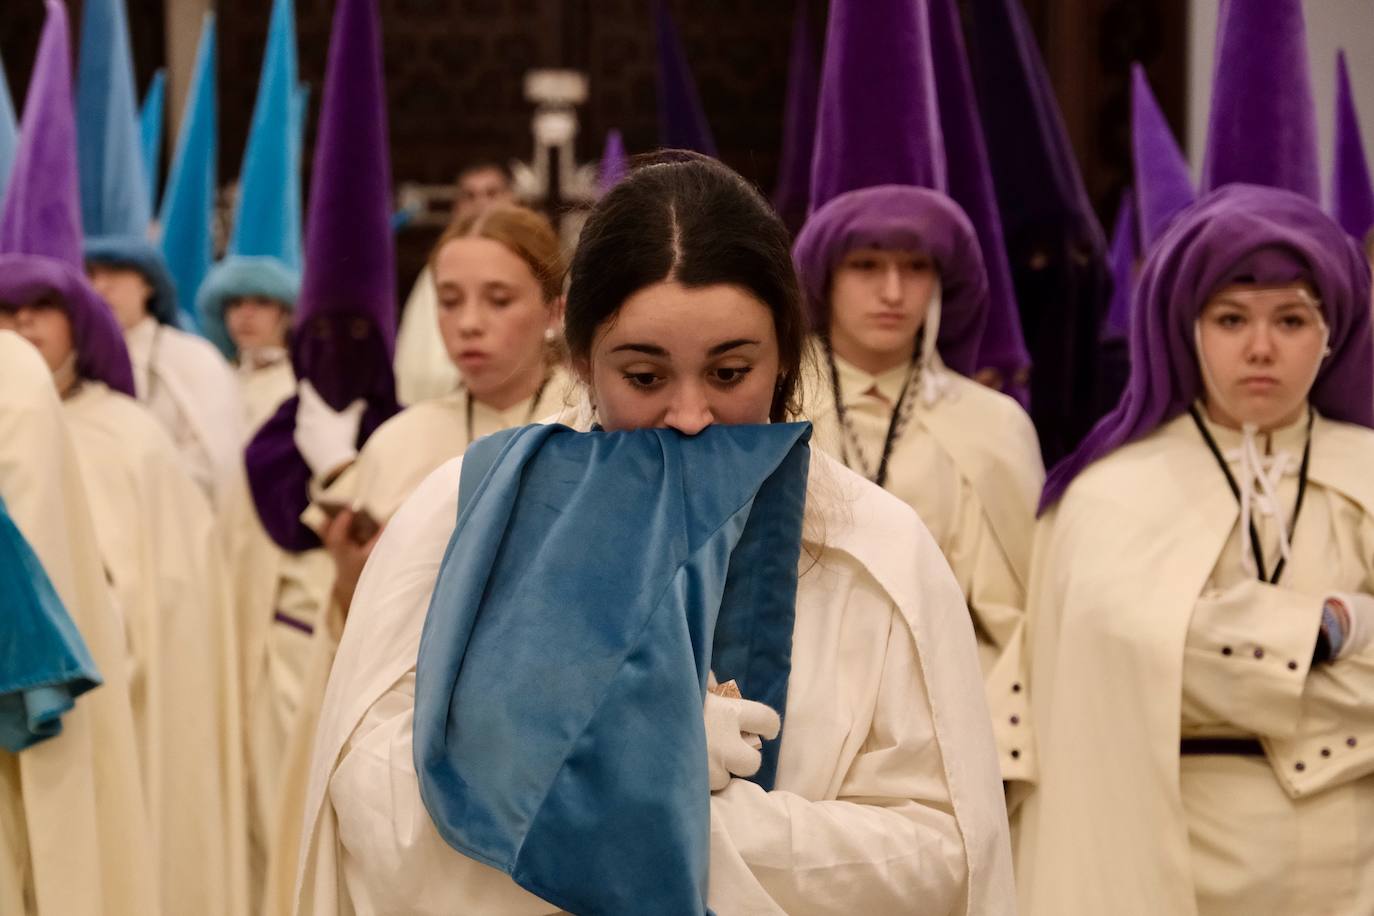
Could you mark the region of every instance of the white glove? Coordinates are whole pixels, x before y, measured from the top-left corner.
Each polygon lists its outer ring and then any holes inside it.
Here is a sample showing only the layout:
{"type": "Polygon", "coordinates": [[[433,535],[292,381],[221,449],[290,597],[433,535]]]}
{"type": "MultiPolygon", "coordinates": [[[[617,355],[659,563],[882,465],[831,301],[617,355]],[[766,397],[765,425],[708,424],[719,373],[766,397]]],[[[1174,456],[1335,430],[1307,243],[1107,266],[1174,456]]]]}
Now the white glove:
{"type": "Polygon", "coordinates": [[[355,400],[341,411],[334,411],[323,399],[309,381],[305,380],[299,384],[299,398],[293,439],[297,448],[316,477],[324,477],[350,463],[357,455],[356,443],[366,404],[362,399],[355,400]]]}
{"type": "Polygon", "coordinates": [[[1327,609],[1333,609],[1341,632],[1337,634],[1329,633],[1328,616],[1324,614],[1323,629],[1328,631],[1328,638],[1335,647],[1337,636],[1340,637],[1339,647],[1334,653],[1333,660],[1350,656],[1364,651],[1374,639],[1374,596],[1361,593],[1332,593],[1326,598],[1327,609]]]}
{"type": "Polygon", "coordinates": [[[709,782],[712,793],[725,788],[733,776],[747,777],[757,773],[761,765],[761,739],[773,739],[780,733],[780,716],[767,705],[749,700],[728,698],[707,692],[703,709],[707,746],[709,782]]]}

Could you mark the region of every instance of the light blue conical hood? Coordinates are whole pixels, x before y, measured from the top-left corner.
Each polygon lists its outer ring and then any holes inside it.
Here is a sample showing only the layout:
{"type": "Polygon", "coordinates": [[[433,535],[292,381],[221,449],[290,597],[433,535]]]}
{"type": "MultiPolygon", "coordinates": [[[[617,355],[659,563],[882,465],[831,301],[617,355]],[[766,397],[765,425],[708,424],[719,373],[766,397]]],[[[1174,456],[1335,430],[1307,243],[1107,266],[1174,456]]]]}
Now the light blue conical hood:
{"type": "Polygon", "coordinates": [[[146,237],[151,217],[151,204],[143,160],[142,142],[127,19],[124,0],[84,0],[76,91],[78,151],[83,227],[86,237],[109,236],[146,237]]]}
{"type": "Polygon", "coordinates": [[[300,126],[303,120],[297,80],[297,54],[293,0],[274,0],[258,93],[240,177],[239,197],[229,247],[229,255],[274,257],[293,270],[299,270],[301,262],[302,201],[300,159],[301,155],[300,126]]]}
{"type": "Polygon", "coordinates": [[[198,326],[191,307],[201,282],[213,264],[214,254],[212,227],[215,206],[217,140],[215,23],[214,14],[207,14],[203,25],[191,87],[180,128],[176,152],[161,209],[161,248],[173,279],[182,319],[198,326]]]}
{"type": "Polygon", "coordinates": [[[145,178],[149,192],[150,211],[157,209],[162,148],[164,132],[166,87],[165,70],[159,69],[155,74],[144,99],[140,112],[140,132],[145,178]]]}
{"type": "Polygon", "coordinates": [[[19,142],[19,129],[10,91],[5,77],[2,63],[0,63],[0,202],[2,202],[19,142]]]}

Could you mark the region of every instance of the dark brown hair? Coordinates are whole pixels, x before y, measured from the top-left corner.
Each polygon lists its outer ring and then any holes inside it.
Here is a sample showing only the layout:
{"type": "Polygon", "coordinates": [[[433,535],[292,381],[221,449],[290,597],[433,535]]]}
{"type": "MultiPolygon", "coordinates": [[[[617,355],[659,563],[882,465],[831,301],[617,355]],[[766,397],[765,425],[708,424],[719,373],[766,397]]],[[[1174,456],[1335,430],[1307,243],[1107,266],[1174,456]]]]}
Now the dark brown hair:
{"type": "Polygon", "coordinates": [[[780,422],[793,410],[805,340],[805,321],[786,228],[759,192],[733,171],[711,158],[674,150],[635,163],[636,168],[599,202],[583,229],[573,260],[566,301],[565,324],[568,348],[574,360],[588,361],[596,333],[635,292],[662,281],[675,281],[689,288],[728,283],[743,289],[771,309],[779,347],[780,375],[769,418],[780,422]]]}

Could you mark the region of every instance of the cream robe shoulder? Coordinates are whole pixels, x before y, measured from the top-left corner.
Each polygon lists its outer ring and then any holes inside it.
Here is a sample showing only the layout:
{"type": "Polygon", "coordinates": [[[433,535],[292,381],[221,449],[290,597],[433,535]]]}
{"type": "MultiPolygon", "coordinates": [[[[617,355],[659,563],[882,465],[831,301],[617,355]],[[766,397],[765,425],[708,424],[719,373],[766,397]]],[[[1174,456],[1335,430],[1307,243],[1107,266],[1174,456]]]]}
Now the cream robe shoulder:
{"type": "MultiPolygon", "coordinates": [[[[1017,862],[1022,909],[1027,913],[1069,916],[1093,913],[1195,913],[1188,830],[1178,781],[1184,656],[1194,609],[1237,522],[1237,504],[1187,414],[1086,468],[1038,525],[1028,613],[1031,700],[1036,718],[1041,783],[1024,807],[1017,862]]],[[[1313,429],[1309,483],[1359,507],[1366,517],[1374,512],[1374,477],[1369,472],[1374,432],[1317,417],[1313,429]]],[[[1290,712],[1311,702],[1306,695],[1325,689],[1318,672],[1308,673],[1313,629],[1300,656],[1269,652],[1273,680],[1289,681],[1290,712]]],[[[1297,742],[1266,738],[1266,746],[1286,792],[1296,798],[1324,785],[1293,779],[1291,760],[1297,742]]],[[[1349,779],[1374,771],[1374,749],[1360,749],[1319,779],[1349,779]]],[[[1355,548],[1374,569],[1374,544],[1355,548]]],[[[1266,635],[1251,631],[1235,633],[1241,645],[1266,635]]],[[[1374,660],[1361,657],[1349,662],[1369,671],[1374,660]]],[[[1374,729],[1374,718],[1366,715],[1361,730],[1374,729]]]]}
{"type": "Polygon", "coordinates": [[[437,294],[431,270],[427,265],[421,272],[404,307],[397,337],[394,363],[398,399],[402,405],[412,405],[452,393],[460,384],[460,377],[443,344],[438,328],[437,294]]]}
{"type": "Polygon", "coordinates": [[[236,914],[245,912],[243,777],[236,632],[231,617],[219,535],[206,497],[188,476],[167,433],[141,404],[89,380],[63,404],[92,509],[96,535],[112,590],[124,614],[131,662],[133,703],[165,911],[236,914]]]}
{"type": "Polygon", "coordinates": [[[163,324],[159,330],[151,357],[150,371],[164,383],[212,464],[215,504],[220,505],[226,486],[240,467],[246,437],[243,408],[238,383],[231,368],[217,349],[205,339],[163,324]]]}
{"type": "Polygon", "coordinates": [[[290,359],[284,357],[276,362],[264,367],[255,369],[240,368],[237,373],[243,403],[246,433],[250,437],[275,413],[282,403],[295,394],[296,381],[290,359]]]}
{"type": "MultiPolygon", "coordinates": [[[[918,901],[928,913],[1011,913],[1014,907],[1005,811],[967,610],[936,545],[909,508],[817,452],[812,454],[808,529],[823,532],[825,545],[815,565],[803,555],[792,675],[777,790],[770,794],[739,780],[712,797],[711,902],[721,913],[905,913],[918,901]]],[[[308,792],[297,912],[312,914],[481,912],[487,914],[547,913],[550,906],[516,887],[507,876],[453,852],[441,841],[420,801],[411,756],[414,669],[420,635],[438,570],[456,519],[461,460],[453,460],[429,476],[392,519],[364,573],[335,662],[322,712],[308,792]]]]}
{"type": "Polygon", "coordinates": [[[48,369],[35,349],[11,332],[0,332],[0,493],[16,523],[34,549],[84,639],[104,683],[82,697],[63,719],[63,733],[16,756],[0,751],[0,771],[16,778],[13,786],[0,786],[0,845],[17,845],[0,853],[0,913],[46,916],[130,916],[159,913],[128,690],[121,623],[109,600],[80,474],[48,369]],[[13,832],[3,825],[12,818],[13,832]]]}

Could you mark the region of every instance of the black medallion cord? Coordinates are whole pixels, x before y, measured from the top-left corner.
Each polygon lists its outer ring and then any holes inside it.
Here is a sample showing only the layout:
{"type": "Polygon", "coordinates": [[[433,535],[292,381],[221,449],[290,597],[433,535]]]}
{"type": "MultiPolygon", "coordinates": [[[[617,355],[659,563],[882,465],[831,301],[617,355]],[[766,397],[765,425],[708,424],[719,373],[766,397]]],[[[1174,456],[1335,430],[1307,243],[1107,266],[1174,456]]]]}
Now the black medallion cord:
{"type": "MultiPolygon", "coordinates": [[[[878,468],[871,481],[881,487],[885,486],[889,461],[904,422],[905,407],[912,380],[919,372],[919,359],[908,374],[895,404],[885,437],[878,468]]],[[[829,367],[834,401],[841,432],[841,459],[843,464],[852,468],[848,454],[849,422],[840,387],[838,368],[829,341],[823,339],[824,349],[829,367]]],[[[918,332],[916,347],[919,353],[921,336],[918,332]]]]}
{"type": "MultiPolygon", "coordinates": [[[[1293,512],[1288,529],[1288,539],[1291,544],[1304,501],[1309,472],[1311,448],[1311,436],[1315,414],[1309,406],[1306,434],[1306,440],[1299,472],[1298,488],[1293,512]]],[[[1234,496],[1239,504],[1241,498],[1240,489],[1217,443],[1206,426],[1196,406],[1190,406],[1189,411],[1198,430],[1221,469],[1234,496]]],[[[1264,555],[1257,528],[1252,517],[1249,524],[1249,537],[1257,568],[1257,574],[1260,581],[1270,584],[1277,584],[1285,568],[1286,558],[1280,557],[1275,567],[1272,577],[1267,576],[1264,555]]]]}
{"type": "MultiPolygon", "coordinates": [[[[531,400],[528,414],[525,420],[525,425],[534,422],[535,414],[551,376],[545,374],[531,400]]],[[[473,394],[468,389],[466,400],[466,427],[467,445],[471,446],[474,441],[473,431],[474,417],[473,394]]]]}

